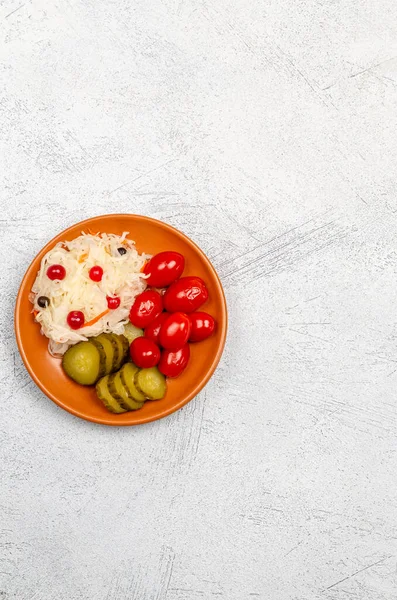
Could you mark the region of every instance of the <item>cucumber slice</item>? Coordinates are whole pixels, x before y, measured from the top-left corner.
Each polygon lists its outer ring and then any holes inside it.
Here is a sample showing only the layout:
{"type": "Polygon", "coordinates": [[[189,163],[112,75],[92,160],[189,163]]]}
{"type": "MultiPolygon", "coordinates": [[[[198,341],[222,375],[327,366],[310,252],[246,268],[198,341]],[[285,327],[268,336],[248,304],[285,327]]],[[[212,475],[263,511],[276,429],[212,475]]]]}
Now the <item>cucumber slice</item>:
{"type": "Polygon", "coordinates": [[[118,346],[109,335],[105,334],[100,334],[95,338],[103,347],[106,355],[105,374],[109,374],[113,371],[115,359],[116,356],[118,359],[118,346]]]}
{"type": "Polygon", "coordinates": [[[116,371],[119,367],[118,368],[119,362],[120,362],[122,357],[121,353],[121,349],[120,345],[118,341],[118,337],[116,334],[108,333],[109,334],[104,334],[102,335],[106,335],[111,342],[114,350],[113,365],[112,371],[116,371]]]}
{"type": "Polygon", "coordinates": [[[108,374],[106,369],[107,357],[104,347],[101,341],[100,341],[95,337],[89,339],[89,342],[95,345],[98,350],[100,357],[100,372],[99,377],[102,377],[108,374]]]}
{"type": "Polygon", "coordinates": [[[143,402],[139,402],[129,395],[128,390],[124,386],[121,379],[120,372],[117,372],[109,377],[109,390],[112,396],[118,401],[121,406],[127,410],[136,410],[142,407],[143,402]]]}
{"type": "Polygon", "coordinates": [[[146,396],[139,391],[136,386],[134,381],[135,375],[139,369],[135,364],[131,363],[124,364],[119,373],[120,373],[121,380],[124,386],[127,390],[130,396],[137,401],[141,403],[145,402],[146,396]]]}
{"type": "Polygon", "coordinates": [[[122,365],[125,361],[129,347],[128,341],[126,337],[122,335],[113,334],[109,334],[113,340],[116,344],[118,349],[118,358],[115,365],[113,370],[115,371],[119,370],[122,365]]]}
{"type": "Polygon", "coordinates": [[[129,349],[129,343],[127,337],[124,335],[119,335],[119,337],[121,341],[123,349],[124,360],[126,359],[129,349]]]}
{"type": "Polygon", "coordinates": [[[106,376],[99,380],[96,386],[96,392],[98,397],[109,411],[118,414],[126,412],[126,411],[119,403],[110,393],[108,386],[108,382],[109,376],[106,376]]]}
{"type": "Polygon", "coordinates": [[[135,375],[134,381],[137,388],[141,392],[149,399],[156,400],[162,399],[165,395],[167,388],[165,376],[155,367],[140,370],[135,375]]]}
{"type": "Polygon", "coordinates": [[[94,385],[99,378],[101,370],[101,356],[97,347],[92,342],[81,342],[69,348],[63,357],[62,364],[65,373],[73,380],[82,385],[94,385]]]}
{"type": "Polygon", "coordinates": [[[130,323],[126,324],[124,330],[124,335],[127,339],[130,345],[132,341],[138,337],[143,337],[144,333],[142,329],[136,327],[130,323]]]}

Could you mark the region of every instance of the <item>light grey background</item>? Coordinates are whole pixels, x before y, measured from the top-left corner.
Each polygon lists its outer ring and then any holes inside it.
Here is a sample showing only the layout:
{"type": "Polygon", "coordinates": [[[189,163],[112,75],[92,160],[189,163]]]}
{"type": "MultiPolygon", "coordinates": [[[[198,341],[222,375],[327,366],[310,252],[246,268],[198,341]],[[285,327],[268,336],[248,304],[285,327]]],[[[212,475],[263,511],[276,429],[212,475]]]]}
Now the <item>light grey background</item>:
{"type": "Polygon", "coordinates": [[[397,263],[397,3],[393,0],[58,0],[4,0],[0,3],[1,55],[0,79],[1,207],[0,329],[1,393],[0,599],[15,600],[390,600],[397,597],[397,403],[396,267],[397,263]],[[63,228],[92,215],[132,211],[165,220],[191,236],[210,257],[224,282],[230,313],[230,330],[224,358],[206,390],[181,411],[159,422],[136,428],[111,429],[79,421],[47,400],[29,378],[16,349],[13,332],[13,304],[23,272],[40,248],[63,228]]]}

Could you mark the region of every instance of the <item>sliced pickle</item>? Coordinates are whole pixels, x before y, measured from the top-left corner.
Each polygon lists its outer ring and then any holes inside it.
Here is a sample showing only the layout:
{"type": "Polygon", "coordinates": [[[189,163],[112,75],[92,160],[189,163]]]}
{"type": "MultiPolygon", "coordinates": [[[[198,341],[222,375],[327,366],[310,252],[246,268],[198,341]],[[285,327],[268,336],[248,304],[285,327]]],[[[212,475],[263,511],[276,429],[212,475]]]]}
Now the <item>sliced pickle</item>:
{"type": "Polygon", "coordinates": [[[100,372],[99,377],[102,377],[109,373],[106,372],[107,357],[104,346],[101,341],[96,338],[98,337],[92,337],[94,338],[89,338],[89,342],[94,345],[98,350],[100,357],[100,372]]]}
{"type": "Polygon", "coordinates": [[[130,323],[126,324],[124,330],[124,335],[127,339],[130,345],[132,341],[138,337],[143,337],[144,333],[142,329],[136,327],[130,323]]]}
{"type": "Polygon", "coordinates": [[[139,391],[136,386],[134,378],[139,369],[135,364],[131,363],[127,363],[123,365],[120,371],[121,380],[124,386],[127,390],[130,396],[140,403],[144,403],[146,396],[139,391]]]}
{"type": "Polygon", "coordinates": [[[118,361],[118,345],[109,334],[102,333],[96,337],[96,340],[101,343],[105,351],[106,357],[106,374],[110,374],[114,370],[115,366],[116,358],[118,361]]]}
{"type": "Polygon", "coordinates": [[[127,338],[125,336],[114,334],[109,334],[117,345],[118,351],[118,358],[115,365],[113,370],[118,371],[122,365],[125,361],[129,347],[127,338]]]}
{"type": "Polygon", "coordinates": [[[109,376],[106,376],[99,380],[96,386],[96,391],[98,398],[102,401],[105,406],[110,412],[118,414],[126,412],[126,410],[120,404],[111,394],[109,390],[108,383],[109,376]]]}
{"type": "Polygon", "coordinates": [[[137,389],[149,399],[156,400],[162,399],[165,395],[167,388],[165,376],[155,367],[140,370],[135,375],[134,381],[137,389]]]}
{"type": "Polygon", "coordinates": [[[62,364],[65,373],[73,380],[82,385],[94,385],[99,378],[101,371],[101,355],[97,346],[90,342],[81,342],[69,348],[63,357],[62,364]]]}
{"type": "Polygon", "coordinates": [[[123,385],[119,371],[109,377],[109,390],[112,396],[118,401],[121,406],[127,410],[136,410],[142,407],[143,403],[139,402],[129,395],[127,388],[123,385]]]}

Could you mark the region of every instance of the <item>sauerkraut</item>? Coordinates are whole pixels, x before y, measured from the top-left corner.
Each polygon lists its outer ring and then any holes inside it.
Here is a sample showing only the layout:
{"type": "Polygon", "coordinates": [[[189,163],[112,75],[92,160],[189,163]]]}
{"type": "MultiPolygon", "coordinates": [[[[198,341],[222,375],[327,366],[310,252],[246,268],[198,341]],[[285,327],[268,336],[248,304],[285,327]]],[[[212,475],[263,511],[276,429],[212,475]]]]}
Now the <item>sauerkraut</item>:
{"type": "Polygon", "coordinates": [[[42,258],[40,269],[32,288],[30,297],[36,321],[40,324],[42,333],[49,339],[49,351],[54,356],[62,356],[71,345],[106,332],[122,334],[128,320],[129,310],[137,295],[146,289],[145,275],[141,271],[149,255],[137,253],[134,242],[127,238],[128,232],[124,232],[121,236],[106,233],[88,234],[84,233],[71,241],[60,242],[42,258]],[[86,325],[77,330],[71,329],[67,323],[67,317],[70,311],[83,311],[86,325]],[[47,275],[48,266],[57,264],[63,266],[67,273],[63,280],[51,280],[47,275]],[[90,279],[89,272],[92,266],[100,266],[104,270],[101,282],[95,282],[90,279]],[[107,297],[120,297],[120,306],[113,310],[108,310],[107,297]],[[49,298],[49,305],[44,308],[38,305],[37,300],[43,296],[49,298]],[[106,313],[92,325],[90,321],[95,320],[101,313],[106,313]],[[121,254],[118,248],[123,248],[127,251],[121,254]]]}

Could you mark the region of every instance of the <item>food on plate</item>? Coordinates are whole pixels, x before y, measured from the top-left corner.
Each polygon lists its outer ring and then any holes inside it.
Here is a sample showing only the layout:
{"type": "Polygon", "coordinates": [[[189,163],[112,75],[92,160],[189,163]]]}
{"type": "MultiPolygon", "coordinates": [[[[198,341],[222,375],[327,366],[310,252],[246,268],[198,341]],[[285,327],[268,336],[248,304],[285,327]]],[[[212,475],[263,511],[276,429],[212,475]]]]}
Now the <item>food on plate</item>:
{"type": "Polygon", "coordinates": [[[70,311],[67,316],[67,323],[71,329],[76,330],[81,328],[84,324],[85,320],[84,313],[81,311],[70,311]]]}
{"type": "Polygon", "coordinates": [[[190,347],[186,343],[183,347],[177,350],[163,350],[158,366],[159,371],[169,378],[176,378],[184,371],[189,361],[190,355],[190,347]]]}
{"type": "Polygon", "coordinates": [[[163,300],[165,310],[169,312],[176,312],[180,311],[186,313],[190,313],[196,311],[208,298],[208,291],[204,281],[199,277],[184,277],[171,284],[164,295],[163,300]]]}
{"type": "Polygon", "coordinates": [[[105,354],[105,373],[110,373],[117,368],[119,351],[117,341],[113,338],[113,334],[101,334],[95,338],[90,338],[90,341],[96,340],[102,347],[105,354]]]}
{"type": "Polygon", "coordinates": [[[111,310],[113,310],[118,309],[121,303],[121,298],[117,296],[113,297],[112,296],[108,296],[106,297],[108,309],[111,310]]]}
{"type": "Polygon", "coordinates": [[[159,344],[165,349],[177,350],[185,345],[188,341],[191,329],[191,323],[189,318],[185,313],[179,312],[174,312],[176,313],[169,314],[161,327],[159,334],[159,344]]]}
{"type": "Polygon", "coordinates": [[[79,343],[69,348],[63,357],[62,364],[65,373],[72,379],[82,385],[94,385],[98,379],[120,368],[127,356],[129,344],[126,338],[112,333],[105,337],[105,333],[95,338],[92,338],[88,341],[79,343]]]}
{"type": "Polygon", "coordinates": [[[135,384],[139,391],[146,396],[146,398],[153,400],[158,400],[163,398],[166,392],[166,380],[164,375],[155,367],[138,370],[135,376],[135,384]]]}
{"type": "Polygon", "coordinates": [[[147,284],[153,287],[160,288],[168,286],[181,276],[185,265],[185,259],[180,253],[172,251],[164,251],[166,252],[161,252],[152,257],[145,266],[144,272],[147,276],[147,284]]]}
{"type": "Polygon", "coordinates": [[[66,275],[66,271],[64,266],[58,264],[54,264],[49,266],[46,273],[48,278],[53,281],[55,280],[59,280],[60,281],[64,279],[66,275]]]}
{"type": "Polygon", "coordinates": [[[160,349],[153,341],[143,337],[138,337],[130,344],[130,352],[131,360],[139,367],[144,368],[148,368],[156,366],[160,359],[160,349]]]}
{"type": "Polygon", "coordinates": [[[48,307],[50,303],[50,299],[48,297],[44,296],[39,296],[37,299],[37,303],[40,308],[44,308],[48,307]]]}
{"type": "Polygon", "coordinates": [[[112,333],[108,335],[110,335],[115,342],[118,349],[117,356],[116,364],[115,365],[114,370],[118,370],[126,360],[128,353],[129,344],[127,338],[123,335],[119,335],[112,333]]]}
{"type": "Polygon", "coordinates": [[[152,341],[158,345],[159,343],[159,334],[164,321],[168,318],[169,314],[164,312],[159,315],[145,328],[144,332],[144,336],[152,341]]]}
{"type": "Polygon", "coordinates": [[[119,403],[110,393],[108,385],[109,374],[98,381],[96,385],[96,392],[98,397],[109,411],[114,413],[119,414],[126,412],[126,410],[119,403]]]}
{"type": "Polygon", "coordinates": [[[189,314],[189,319],[191,323],[191,329],[189,337],[189,342],[199,342],[204,340],[211,336],[214,331],[215,327],[215,321],[212,316],[205,312],[195,312],[189,314]]]}
{"type": "Polygon", "coordinates": [[[136,327],[131,323],[127,323],[127,324],[124,329],[124,334],[130,344],[131,344],[133,340],[144,335],[144,333],[143,329],[136,327]]]}
{"type": "Polygon", "coordinates": [[[82,234],[78,238],[58,244],[44,256],[30,295],[35,320],[40,324],[42,333],[49,339],[49,352],[56,357],[62,357],[62,366],[66,375],[80,385],[95,387],[98,398],[109,411],[119,414],[142,408],[146,400],[160,400],[166,395],[168,378],[178,377],[187,367],[190,357],[190,342],[202,342],[214,332],[216,323],[212,315],[197,310],[208,300],[208,291],[205,283],[200,277],[190,276],[181,277],[185,264],[184,256],[174,251],[166,251],[153,256],[138,253],[133,242],[124,234],[82,234]]]}
{"type": "Polygon", "coordinates": [[[139,370],[137,366],[130,362],[124,364],[120,371],[121,379],[122,383],[126,388],[130,396],[140,403],[142,403],[146,400],[146,396],[141,392],[137,389],[135,382],[135,376],[138,371],[139,370]]]}
{"type": "Polygon", "coordinates": [[[36,321],[40,324],[42,333],[49,339],[49,351],[53,356],[61,357],[70,346],[102,333],[122,334],[127,323],[130,309],[136,297],[146,289],[146,276],[142,271],[150,255],[138,253],[132,240],[127,239],[128,231],[120,235],[108,233],[94,234],[83,233],[75,239],[59,243],[44,256],[30,295],[36,321]]]}
{"type": "Polygon", "coordinates": [[[120,371],[119,371],[109,376],[108,384],[108,388],[111,395],[119,402],[120,406],[126,410],[136,410],[142,407],[143,403],[135,399],[129,392],[128,388],[123,384],[120,371]]]}
{"type": "Polygon", "coordinates": [[[101,364],[101,355],[94,343],[88,342],[81,342],[70,348],[64,356],[62,362],[62,366],[66,374],[73,380],[82,385],[94,385],[100,376],[102,367],[101,364]]]}
{"type": "Polygon", "coordinates": [[[154,367],[152,368],[140,369],[132,363],[126,363],[120,370],[115,373],[103,377],[96,383],[96,391],[98,398],[102,401],[106,408],[112,412],[120,413],[132,410],[137,410],[141,408],[146,400],[161,400],[165,395],[167,387],[165,377],[154,367]]]}
{"type": "Polygon", "coordinates": [[[163,303],[161,295],[157,292],[152,290],[146,290],[146,291],[138,295],[131,307],[129,315],[131,323],[137,327],[144,328],[162,312],[163,308],[163,303]]]}
{"type": "Polygon", "coordinates": [[[91,280],[95,282],[99,282],[102,280],[103,274],[104,273],[103,268],[97,265],[92,267],[89,271],[89,276],[91,280]]]}

